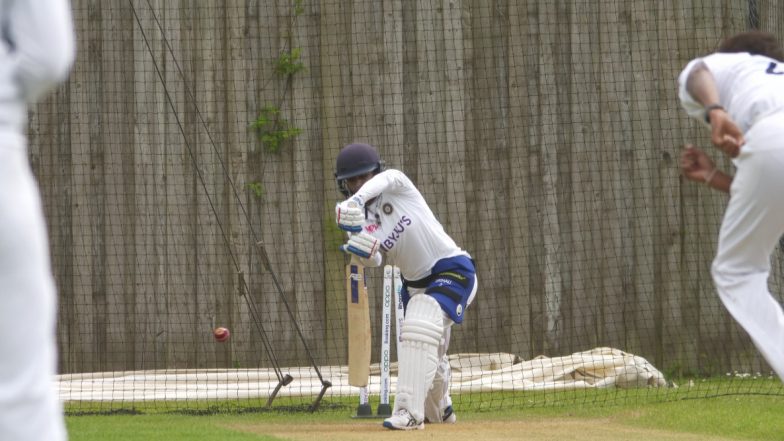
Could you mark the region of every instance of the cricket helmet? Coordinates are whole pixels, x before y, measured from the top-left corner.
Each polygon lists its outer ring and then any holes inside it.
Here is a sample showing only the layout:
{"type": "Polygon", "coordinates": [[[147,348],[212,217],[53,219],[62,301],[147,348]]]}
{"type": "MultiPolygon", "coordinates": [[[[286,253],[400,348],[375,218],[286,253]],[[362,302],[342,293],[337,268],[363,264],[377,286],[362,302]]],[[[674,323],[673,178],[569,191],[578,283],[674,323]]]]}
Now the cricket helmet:
{"type": "Polygon", "coordinates": [[[368,144],[356,143],[352,143],[342,148],[337,157],[335,177],[339,190],[344,196],[349,197],[351,194],[346,185],[346,180],[350,178],[370,173],[376,174],[383,170],[383,163],[376,148],[368,144]]]}

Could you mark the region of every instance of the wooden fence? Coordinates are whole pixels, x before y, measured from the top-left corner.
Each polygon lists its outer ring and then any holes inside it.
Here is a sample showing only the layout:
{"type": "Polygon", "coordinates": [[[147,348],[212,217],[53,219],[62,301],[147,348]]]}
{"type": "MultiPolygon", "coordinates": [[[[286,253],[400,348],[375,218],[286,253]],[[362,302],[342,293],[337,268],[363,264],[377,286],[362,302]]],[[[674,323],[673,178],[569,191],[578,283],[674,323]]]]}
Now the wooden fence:
{"type": "MultiPolygon", "coordinates": [[[[60,299],[59,334],[61,372],[162,368],[308,364],[308,348],[319,365],[345,363],[344,257],[336,249],[342,238],[331,217],[338,197],[333,178],[334,159],[342,144],[361,140],[377,145],[388,165],[403,170],[416,182],[449,233],[476,258],[481,289],[464,325],[455,328],[451,352],[505,351],[529,358],[542,354],[554,356],[609,345],[646,357],[660,369],[690,373],[764,369],[764,362],[717,301],[708,272],[725,198],[679,179],[676,155],[685,140],[707,144],[707,134],[679,109],[676,75],[690,58],[710,51],[721,38],[752,26],[779,32],[784,21],[775,1],[716,1],[580,0],[569,1],[393,0],[236,0],[73,0],[80,51],[69,82],[30,115],[31,156],[44,197],[60,299]],[[251,124],[259,119],[268,136],[292,135],[273,153],[274,141],[262,142],[251,124]],[[213,343],[209,330],[219,324],[233,329],[230,344],[213,343]],[[262,249],[269,254],[272,273],[265,266],[262,249]],[[254,321],[246,299],[260,312],[254,321]]],[[[371,273],[371,292],[380,293],[380,271],[371,273]]],[[[781,264],[775,264],[773,288],[778,290],[781,264]]]]}

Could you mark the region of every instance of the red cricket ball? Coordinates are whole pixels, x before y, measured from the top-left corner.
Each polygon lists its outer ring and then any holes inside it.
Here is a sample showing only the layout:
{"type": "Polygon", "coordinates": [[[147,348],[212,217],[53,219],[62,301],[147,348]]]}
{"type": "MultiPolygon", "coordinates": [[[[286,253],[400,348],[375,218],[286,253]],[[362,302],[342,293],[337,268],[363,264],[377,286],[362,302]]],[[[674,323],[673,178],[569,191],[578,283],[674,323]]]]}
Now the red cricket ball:
{"type": "Polygon", "coordinates": [[[216,341],[220,342],[224,342],[228,340],[230,336],[230,332],[227,328],[223,327],[218,327],[213,330],[213,335],[216,341]]]}

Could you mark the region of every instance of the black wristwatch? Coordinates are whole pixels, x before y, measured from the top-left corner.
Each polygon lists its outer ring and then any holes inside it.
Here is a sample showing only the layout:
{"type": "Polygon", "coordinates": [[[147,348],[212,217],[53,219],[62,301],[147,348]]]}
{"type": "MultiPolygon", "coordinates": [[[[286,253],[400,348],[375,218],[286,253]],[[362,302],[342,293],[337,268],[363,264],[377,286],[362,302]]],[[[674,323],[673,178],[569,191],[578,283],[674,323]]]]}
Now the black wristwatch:
{"type": "Polygon", "coordinates": [[[723,111],[726,111],[722,105],[718,104],[712,104],[710,105],[705,107],[704,112],[704,118],[706,122],[706,123],[710,124],[710,112],[714,110],[719,109],[723,111]]]}

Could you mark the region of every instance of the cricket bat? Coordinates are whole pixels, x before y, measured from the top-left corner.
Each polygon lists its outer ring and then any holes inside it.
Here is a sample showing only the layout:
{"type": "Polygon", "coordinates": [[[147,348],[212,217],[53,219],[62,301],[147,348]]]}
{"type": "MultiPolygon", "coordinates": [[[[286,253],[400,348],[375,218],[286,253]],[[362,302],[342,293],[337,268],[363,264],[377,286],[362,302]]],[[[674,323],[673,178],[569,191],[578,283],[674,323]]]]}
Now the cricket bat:
{"type": "Polygon", "coordinates": [[[349,381],[350,386],[363,387],[367,386],[370,373],[371,345],[371,336],[368,295],[365,279],[365,269],[356,256],[352,256],[351,261],[346,267],[347,305],[348,339],[348,359],[349,381]]]}

